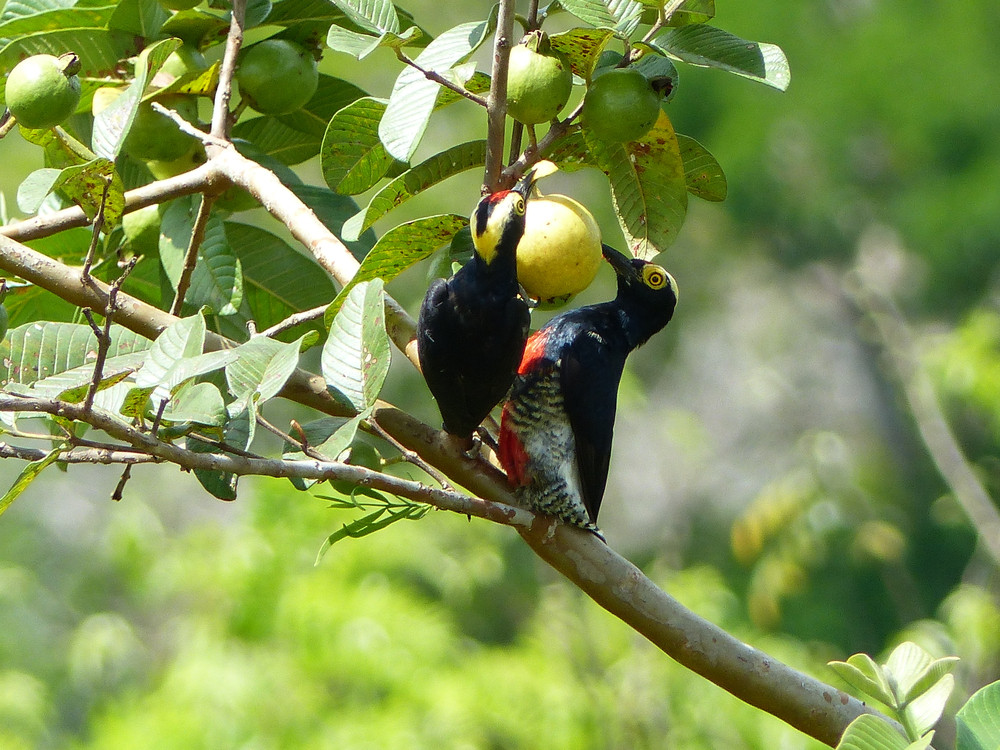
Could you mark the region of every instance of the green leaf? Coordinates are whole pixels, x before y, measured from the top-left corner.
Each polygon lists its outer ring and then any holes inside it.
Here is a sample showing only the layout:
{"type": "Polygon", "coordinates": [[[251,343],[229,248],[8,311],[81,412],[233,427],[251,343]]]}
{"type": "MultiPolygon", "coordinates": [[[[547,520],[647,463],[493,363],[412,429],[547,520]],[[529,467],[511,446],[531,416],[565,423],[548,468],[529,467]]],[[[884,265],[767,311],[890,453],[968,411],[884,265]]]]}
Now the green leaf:
{"type": "Polygon", "coordinates": [[[368,31],[378,34],[388,32],[393,33],[399,31],[400,27],[399,20],[391,0],[333,0],[334,4],[346,14],[349,19],[368,31]]]}
{"type": "Polygon", "coordinates": [[[189,382],[178,388],[163,412],[163,420],[167,422],[190,422],[210,426],[221,426],[225,424],[227,413],[226,406],[219,390],[214,384],[206,382],[197,383],[189,382]]]}
{"type": "Polygon", "coordinates": [[[375,403],[389,368],[390,358],[390,344],[385,328],[383,282],[378,278],[359,284],[353,288],[333,321],[328,338],[323,348],[321,364],[323,374],[327,384],[349,398],[356,411],[361,412],[375,403]]]}
{"type": "Polygon", "coordinates": [[[701,144],[693,138],[680,134],[676,136],[684,169],[685,179],[688,191],[693,195],[708,201],[719,202],[726,199],[728,188],[727,181],[722,167],[712,154],[701,144]]]}
{"type": "Polygon", "coordinates": [[[931,666],[933,659],[927,651],[915,643],[907,641],[896,646],[890,654],[886,663],[885,667],[895,686],[895,692],[901,704],[907,702],[911,692],[911,688],[917,681],[931,666]]]}
{"type": "Polygon", "coordinates": [[[350,104],[335,114],[329,123],[321,148],[321,163],[324,180],[335,191],[349,195],[356,195],[373,187],[385,174],[396,160],[386,152],[378,134],[378,127],[386,108],[386,100],[364,97],[350,104]]]}
{"type": "Polygon", "coordinates": [[[149,82],[166,60],[181,44],[181,39],[170,38],[157,42],[142,50],[135,65],[135,77],[131,84],[112,102],[95,116],[92,138],[92,148],[97,155],[113,160],[118,156],[134,120],[140,103],[149,82]]]}
{"type": "MultiPolygon", "coordinates": [[[[0,386],[16,383],[25,385],[46,383],[46,393],[57,392],[90,380],[98,345],[97,339],[89,325],[66,323],[41,322],[22,325],[10,331],[9,336],[0,343],[0,386]]],[[[108,373],[138,365],[144,352],[152,346],[151,341],[118,325],[112,325],[110,331],[111,338],[105,369],[108,373]]]]}
{"type": "Polygon", "coordinates": [[[0,39],[12,39],[26,35],[64,29],[101,29],[106,28],[116,6],[109,5],[102,7],[54,7],[45,9],[26,15],[15,16],[0,22],[0,39]]]}
{"type": "Polygon", "coordinates": [[[226,366],[225,374],[230,391],[237,399],[229,406],[230,413],[236,414],[254,404],[260,404],[276,396],[296,369],[304,336],[292,342],[284,343],[265,337],[256,337],[236,348],[238,358],[226,366]]]}
{"type": "MultiPolygon", "coordinates": [[[[716,16],[715,0],[686,0],[671,16],[668,25],[674,27],[687,25],[693,23],[705,23],[716,16]]],[[[654,3],[659,6],[659,0],[654,3]]]]}
{"type": "Polygon", "coordinates": [[[110,179],[105,206],[105,220],[111,227],[119,222],[124,208],[124,187],[121,179],[115,170],[113,162],[103,158],[99,158],[84,164],[69,166],[60,170],[48,168],[39,169],[29,175],[18,188],[17,199],[19,207],[27,213],[35,213],[49,194],[57,190],[73,201],[83,209],[88,218],[93,219],[99,210],[105,186],[110,179]]]}
{"type": "Polygon", "coordinates": [[[56,461],[65,448],[65,444],[60,444],[43,458],[29,463],[20,473],[6,493],[0,499],[0,516],[4,513],[12,503],[34,480],[44,469],[56,461]]]}
{"type": "Polygon", "coordinates": [[[113,75],[120,60],[137,54],[141,40],[131,34],[88,27],[48,30],[14,39],[0,50],[0,72],[7,73],[23,58],[38,54],[48,54],[58,56],[69,50],[74,50],[80,58],[81,64],[80,78],[105,78],[113,75]]]}
{"type": "Polygon", "coordinates": [[[582,78],[589,80],[598,59],[609,41],[613,38],[614,34],[610,29],[580,28],[574,28],[563,32],[552,35],[550,39],[552,49],[565,55],[572,68],[573,73],[582,78]]]}
{"type": "Polygon", "coordinates": [[[384,507],[374,511],[348,524],[343,525],[341,529],[330,535],[321,547],[317,555],[317,565],[332,545],[346,538],[359,538],[377,532],[400,520],[415,520],[423,517],[427,513],[429,506],[417,504],[410,504],[396,510],[384,507]]]}
{"type": "Polygon", "coordinates": [[[355,239],[376,221],[394,208],[425,189],[463,171],[483,165],[485,161],[486,141],[473,141],[454,146],[433,156],[404,173],[386,185],[375,194],[367,207],[345,223],[343,229],[344,239],[355,239]]]}
{"type": "Polygon", "coordinates": [[[996,750],[1000,745],[1000,681],[990,684],[978,690],[958,712],[956,716],[957,732],[957,750],[996,750]]]}
{"type": "Polygon", "coordinates": [[[155,386],[153,400],[165,400],[176,386],[187,380],[224,367],[238,356],[234,350],[216,351],[202,354],[206,330],[204,318],[198,314],[177,321],[162,331],[150,348],[143,366],[135,375],[136,386],[140,388],[155,386]]]}
{"type": "Polygon", "coordinates": [[[329,327],[346,298],[357,284],[376,278],[388,282],[413,265],[434,253],[437,249],[451,241],[455,234],[468,225],[468,219],[454,214],[446,214],[422,218],[399,225],[386,232],[378,241],[372,251],[367,255],[353,278],[340,292],[326,311],[325,318],[329,327]]]}
{"type": "Polygon", "coordinates": [[[263,116],[238,123],[233,129],[233,137],[253,142],[263,152],[289,166],[298,164],[311,158],[320,152],[321,138],[309,133],[305,133],[288,126],[279,117],[263,116]]]}
{"type": "Polygon", "coordinates": [[[359,260],[365,257],[375,244],[376,238],[373,230],[364,231],[359,238],[349,240],[343,237],[343,227],[345,222],[358,212],[358,204],[353,198],[336,193],[325,187],[310,185],[291,185],[290,188],[300,200],[307,205],[333,234],[340,236],[353,255],[359,260]]]}
{"type": "Polygon", "coordinates": [[[923,735],[935,725],[942,715],[947,702],[954,687],[954,675],[946,674],[931,687],[915,697],[905,708],[903,714],[903,723],[919,737],[923,735]]]}
{"type": "Polygon", "coordinates": [[[959,661],[959,657],[951,656],[935,659],[918,674],[903,696],[903,700],[910,701],[915,699],[928,690],[939,681],[941,677],[952,672],[959,661]]]}
{"type": "MultiPolygon", "coordinates": [[[[195,469],[194,474],[205,489],[211,494],[221,500],[227,501],[236,500],[239,476],[231,473],[211,470],[195,469]]],[[[228,420],[224,429],[223,439],[226,444],[243,450],[248,449],[253,440],[257,416],[249,409],[228,420]]],[[[221,450],[210,444],[189,437],[186,441],[186,448],[195,452],[220,454],[221,450]]]]}
{"type": "Polygon", "coordinates": [[[846,682],[854,687],[864,695],[872,697],[889,706],[895,706],[896,702],[889,683],[882,668],[873,661],[867,654],[860,653],[851,656],[846,662],[836,661],[829,662],[829,666],[846,682]]]}
{"type": "Polygon", "coordinates": [[[416,26],[412,26],[399,34],[392,32],[384,32],[378,35],[372,35],[353,31],[334,24],[330,26],[327,35],[327,45],[335,51],[346,53],[359,60],[363,59],[379,48],[385,46],[397,48],[411,44],[421,37],[422,33],[416,26]]]}
{"type": "Polygon", "coordinates": [[[837,750],[907,750],[910,743],[904,736],[885,721],[871,714],[863,714],[853,721],[848,727],[837,746],[837,750]]]}
{"type": "MultiPolygon", "coordinates": [[[[221,316],[234,315],[242,302],[244,281],[240,260],[229,245],[223,220],[213,213],[206,223],[204,236],[198,248],[196,263],[185,299],[185,306],[196,308],[207,306],[221,316]]],[[[164,212],[161,222],[159,250],[161,263],[175,291],[183,269],[185,255],[190,243],[200,198],[193,196],[173,201],[164,212]]]]}
{"type": "Polygon", "coordinates": [[[632,254],[637,257],[649,259],[668,248],[676,238],[686,215],[688,196],[683,164],[673,128],[667,116],[661,112],[659,120],[647,134],[637,141],[624,144],[602,142],[584,130],[587,144],[600,167],[609,177],[613,202],[618,219],[632,254]]]}
{"type": "Polygon", "coordinates": [[[612,29],[626,36],[630,35],[635,29],[639,22],[642,12],[642,4],[633,0],[560,0],[560,5],[570,13],[586,23],[598,28],[612,29]]]}
{"type": "Polygon", "coordinates": [[[157,0],[120,0],[108,24],[109,28],[138,35],[145,38],[154,38],[158,35],[164,23],[172,15],[157,0]]]}
{"type": "Polygon", "coordinates": [[[721,69],[765,84],[782,91],[786,90],[790,82],[790,70],[787,58],[782,50],[774,44],[750,42],[718,28],[704,24],[690,24],[669,31],[653,40],[653,45],[690,64],[721,69]]]}
{"type": "MultiPolygon", "coordinates": [[[[388,154],[403,162],[409,162],[426,128],[440,89],[439,84],[429,80],[419,71],[408,65],[397,77],[384,115],[379,126],[379,135],[388,154]]],[[[492,27],[491,22],[464,23],[445,32],[432,41],[414,60],[424,69],[443,73],[455,65],[467,59],[487,37],[492,27]]]]}
{"type": "Polygon", "coordinates": [[[337,295],[337,288],[328,275],[311,257],[307,257],[276,236],[260,228],[234,222],[224,222],[229,245],[235,252],[241,264],[244,283],[244,299],[238,315],[223,319],[234,326],[229,332],[235,336],[246,335],[245,321],[254,320],[258,330],[263,330],[287,318],[291,314],[326,304],[337,295]]]}

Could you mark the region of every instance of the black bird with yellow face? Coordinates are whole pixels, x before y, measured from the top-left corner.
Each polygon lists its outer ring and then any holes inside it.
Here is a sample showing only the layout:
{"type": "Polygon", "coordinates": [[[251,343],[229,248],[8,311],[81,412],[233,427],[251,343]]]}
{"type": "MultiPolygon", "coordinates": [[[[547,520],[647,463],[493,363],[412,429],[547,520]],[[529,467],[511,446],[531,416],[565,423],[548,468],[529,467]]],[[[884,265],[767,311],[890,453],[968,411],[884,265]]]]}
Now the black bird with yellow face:
{"type": "Polygon", "coordinates": [[[472,258],[450,278],[437,280],[431,284],[421,306],[417,324],[418,355],[423,375],[438,404],[446,431],[462,439],[466,448],[471,448],[473,433],[489,413],[507,395],[521,358],[529,328],[530,318],[528,305],[520,295],[516,271],[516,247],[524,233],[526,200],[536,179],[549,171],[549,167],[535,167],[511,189],[484,196],[471,216],[471,230],[475,251],[472,258]]]}
{"type": "Polygon", "coordinates": [[[618,388],[628,354],[668,324],[677,303],[677,286],[670,274],[659,265],[626,256],[604,244],[603,255],[617,273],[618,289],[615,300],[578,308],[554,317],[528,340],[510,396],[503,409],[498,456],[507,473],[510,485],[528,508],[594,531],[608,475],[618,388]]]}

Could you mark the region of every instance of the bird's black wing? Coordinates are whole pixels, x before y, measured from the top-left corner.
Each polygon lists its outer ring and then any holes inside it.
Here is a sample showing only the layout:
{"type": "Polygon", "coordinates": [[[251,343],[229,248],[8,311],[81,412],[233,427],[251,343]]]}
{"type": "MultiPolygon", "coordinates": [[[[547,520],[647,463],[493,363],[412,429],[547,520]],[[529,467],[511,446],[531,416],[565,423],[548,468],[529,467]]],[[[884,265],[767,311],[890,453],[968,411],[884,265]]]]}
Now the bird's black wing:
{"type": "Polygon", "coordinates": [[[564,348],[561,359],[560,372],[564,404],[575,437],[578,467],[584,504],[592,522],[596,521],[606,485],[610,460],[618,388],[625,361],[625,353],[612,346],[599,334],[592,330],[575,336],[564,348]]]}

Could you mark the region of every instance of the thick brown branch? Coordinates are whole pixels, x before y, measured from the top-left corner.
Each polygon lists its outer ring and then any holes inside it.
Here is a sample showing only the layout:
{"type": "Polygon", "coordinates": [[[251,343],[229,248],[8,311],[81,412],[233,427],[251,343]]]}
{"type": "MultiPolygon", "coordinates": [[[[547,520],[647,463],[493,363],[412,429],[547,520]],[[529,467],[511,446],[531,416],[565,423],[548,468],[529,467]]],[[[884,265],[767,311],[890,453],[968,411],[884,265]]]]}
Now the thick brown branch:
{"type": "Polygon", "coordinates": [[[502,187],[501,181],[504,158],[504,150],[507,104],[507,83],[509,58],[514,22],[514,1],[505,0],[500,3],[494,45],[490,91],[486,101],[488,121],[487,147],[483,189],[485,193],[493,193],[502,187]]]}

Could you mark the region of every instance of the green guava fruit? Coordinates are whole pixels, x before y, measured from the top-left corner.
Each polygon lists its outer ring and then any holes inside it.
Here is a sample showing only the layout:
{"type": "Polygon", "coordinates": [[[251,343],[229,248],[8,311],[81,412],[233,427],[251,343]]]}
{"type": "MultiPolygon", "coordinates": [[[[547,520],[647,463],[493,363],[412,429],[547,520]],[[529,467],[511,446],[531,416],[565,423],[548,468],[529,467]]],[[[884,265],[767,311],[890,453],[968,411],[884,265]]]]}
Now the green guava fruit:
{"type": "Polygon", "coordinates": [[[73,53],[58,58],[44,53],[27,58],[16,65],[8,74],[5,93],[6,105],[18,123],[25,128],[34,129],[50,128],[60,124],[73,114],[79,102],[81,94],[80,82],[76,74],[80,68],[79,58],[73,53]]]}
{"type": "Polygon", "coordinates": [[[647,133],[655,123],[660,111],[660,97],[646,78],[638,71],[628,68],[615,68],[596,77],[591,83],[585,96],[581,117],[582,125],[601,140],[612,142],[623,142],[634,141],[647,133]]]}
{"type": "Polygon", "coordinates": [[[533,32],[521,43],[513,47],[510,53],[507,95],[508,113],[515,119],[525,124],[535,124],[549,121],[555,118],[564,107],[571,93],[573,80],[570,65],[564,56],[551,50],[548,39],[543,32],[533,32]]]}
{"type": "MultiPolygon", "coordinates": [[[[130,156],[141,161],[170,161],[181,158],[192,148],[192,138],[180,130],[172,119],[155,111],[148,101],[140,104],[134,121],[122,149],[130,156]]],[[[197,102],[194,97],[183,95],[165,95],[156,100],[165,107],[174,110],[186,121],[194,123],[198,120],[197,102]]]]}
{"type": "Polygon", "coordinates": [[[287,114],[301,109],[312,97],[318,87],[318,70],[317,61],[312,52],[297,43],[282,39],[269,39],[252,46],[242,55],[236,75],[241,95],[261,114],[272,115],[287,114]]]}

